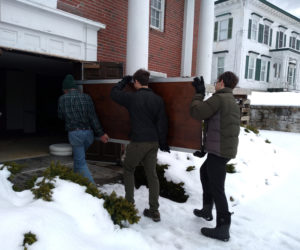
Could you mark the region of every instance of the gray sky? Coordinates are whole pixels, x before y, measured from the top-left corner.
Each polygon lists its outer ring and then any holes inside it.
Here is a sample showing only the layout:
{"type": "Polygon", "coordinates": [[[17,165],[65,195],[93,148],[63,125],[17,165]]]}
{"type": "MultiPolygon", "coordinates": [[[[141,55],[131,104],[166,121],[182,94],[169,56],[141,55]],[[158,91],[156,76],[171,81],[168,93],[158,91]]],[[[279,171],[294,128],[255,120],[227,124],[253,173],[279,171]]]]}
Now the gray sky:
{"type": "Polygon", "coordinates": [[[286,11],[299,18],[300,18],[300,0],[266,0],[273,4],[286,11]]]}
{"type": "Polygon", "coordinates": [[[267,0],[282,9],[300,18],[300,0],[267,0]]]}

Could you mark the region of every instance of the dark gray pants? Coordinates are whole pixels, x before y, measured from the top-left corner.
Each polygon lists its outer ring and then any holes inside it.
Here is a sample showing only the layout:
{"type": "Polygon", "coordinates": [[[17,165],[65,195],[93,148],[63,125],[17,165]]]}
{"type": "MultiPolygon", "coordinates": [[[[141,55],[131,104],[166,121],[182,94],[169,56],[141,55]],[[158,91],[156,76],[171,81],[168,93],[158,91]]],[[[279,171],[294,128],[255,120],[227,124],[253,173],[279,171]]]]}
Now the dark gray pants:
{"type": "Polygon", "coordinates": [[[126,149],[126,154],[124,162],[124,176],[125,194],[126,192],[125,198],[130,202],[134,203],[134,173],[136,166],[141,163],[144,167],[149,189],[149,205],[151,210],[158,210],[159,205],[158,201],[159,195],[159,181],[157,176],[156,167],[158,146],[158,142],[130,142],[126,149]]]}
{"type": "Polygon", "coordinates": [[[203,191],[203,205],[213,205],[213,201],[215,204],[217,213],[224,214],[228,214],[228,205],[225,193],[225,187],[224,189],[226,174],[226,164],[230,159],[225,158],[217,156],[213,154],[208,153],[207,158],[200,168],[200,177],[202,185],[203,191]]]}

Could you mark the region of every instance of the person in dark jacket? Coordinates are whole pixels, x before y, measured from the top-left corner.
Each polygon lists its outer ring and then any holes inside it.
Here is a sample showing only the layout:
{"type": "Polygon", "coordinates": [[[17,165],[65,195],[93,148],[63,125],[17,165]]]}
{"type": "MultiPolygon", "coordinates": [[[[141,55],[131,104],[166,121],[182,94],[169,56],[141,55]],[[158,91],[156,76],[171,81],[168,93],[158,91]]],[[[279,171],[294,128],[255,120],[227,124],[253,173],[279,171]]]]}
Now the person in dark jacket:
{"type": "Polygon", "coordinates": [[[79,173],[90,180],[93,183],[95,183],[93,178],[88,168],[85,158],[86,149],[94,142],[94,131],[96,136],[99,136],[102,143],[107,143],[109,138],[107,134],[104,132],[102,127],[95,112],[93,101],[89,95],[82,93],[77,89],[77,86],[74,82],[73,75],[67,74],[63,81],[62,88],[65,94],[59,97],[58,104],[58,118],[65,120],[65,128],[68,133],[68,137],[69,141],[72,146],[74,163],[74,172],[79,173]]]}
{"type": "Polygon", "coordinates": [[[158,148],[163,151],[170,152],[167,142],[167,119],[165,111],[164,103],[161,97],[155,94],[148,86],[150,72],[140,69],[134,73],[133,77],[126,76],[111,89],[111,97],[114,101],[123,106],[129,111],[131,125],[130,136],[130,142],[127,147],[124,162],[124,172],[125,198],[130,202],[134,203],[134,173],[136,166],[142,163],[144,167],[145,172],[149,188],[149,205],[150,209],[145,209],[143,214],[156,222],[160,221],[159,204],[158,200],[159,196],[159,181],[157,176],[156,165],[158,148]],[[124,87],[132,81],[132,78],[136,92],[123,91],[124,87]]]}
{"type": "Polygon", "coordinates": [[[202,228],[201,233],[205,236],[225,241],[229,241],[229,230],[231,222],[231,214],[228,209],[228,203],[226,198],[224,189],[226,173],[226,165],[228,161],[236,156],[237,152],[239,131],[240,131],[240,110],[233,95],[233,90],[238,82],[238,78],[233,72],[225,72],[219,76],[215,86],[216,92],[204,102],[205,92],[205,87],[203,77],[200,80],[198,77],[194,78],[193,85],[195,87],[196,93],[192,101],[190,108],[190,113],[192,117],[200,121],[205,120],[204,132],[205,142],[204,149],[207,153],[207,157],[200,169],[200,175],[203,191],[203,209],[194,209],[194,214],[209,221],[213,219],[212,213],[213,203],[216,206],[217,224],[215,228],[202,228]]]}

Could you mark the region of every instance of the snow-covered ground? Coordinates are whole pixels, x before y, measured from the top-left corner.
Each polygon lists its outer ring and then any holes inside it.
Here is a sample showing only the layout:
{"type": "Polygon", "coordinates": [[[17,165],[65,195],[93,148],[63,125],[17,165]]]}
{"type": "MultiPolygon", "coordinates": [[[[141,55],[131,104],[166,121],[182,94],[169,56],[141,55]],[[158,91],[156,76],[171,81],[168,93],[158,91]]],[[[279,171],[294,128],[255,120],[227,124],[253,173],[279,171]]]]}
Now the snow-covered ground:
{"type": "MultiPolygon", "coordinates": [[[[192,212],[194,208],[201,208],[202,190],[199,175],[199,168],[205,159],[194,158],[192,154],[172,151],[171,154],[159,152],[157,160],[161,163],[166,163],[170,166],[166,173],[167,179],[176,182],[185,182],[184,188],[189,197],[186,203],[177,203],[161,197],[160,201],[161,222],[156,223],[142,215],[144,208],[148,206],[148,191],[144,186],[135,191],[136,206],[141,217],[140,222],[123,229],[113,224],[107,212],[103,207],[103,201],[92,197],[84,192],[85,188],[67,181],[57,180],[53,195],[53,202],[47,202],[40,200],[34,200],[31,191],[14,192],[11,184],[7,179],[10,173],[5,169],[0,172],[0,250],[21,250],[25,233],[31,232],[37,235],[37,242],[27,248],[30,250],[128,250],[147,250],[174,249],[195,250],[200,249],[217,250],[221,249],[240,250],[291,250],[300,249],[300,238],[299,234],[300,224],[300,194],[299,190],[300,170],[300,134],[274,131],[260,131],[259,135],[245,132],[244,128],[241,128],[239,148],[237,158],[230,161],[235,165],[237,173],[227,175],[226,184],[226,191],[230,209],[233,212],[230,241],[226,243],[204,237],[200,233],[200,227],[215,226],[215,220],[208,222],[194,216],[192,212]],[[188,166],[195,166],[195,170],[190,172],[185,171],[188,166]]],[[[263,93],[253,92],[250,98],[252,104],[273,105],[293,105],[300,106],[299,93],[263,93]]],[[[124,187],[120,184],[102,186],[102,191],[110,192],[115,191],[119,195],[124,196],[124,187]]]]}
{"type": "MultiPolygon", "coordinates": [[[[12,191],[12,185],[7,179],[10,173],[6,170],[0,171],[0,234],[1,250],[13,250],[22,249],[23,235],[30,231],[37,235],[37,242],[30,246],[28,250],[64,250],[131,249],[243,249],[281,249],[300,249],[300,238],[299,234],[300,222],[300,194],[299,190],[300,170],[300,158],[298,154],[300,147],[300,134],[296,134],[270,131],[261,131],[259,135],[247,133],[241,128],[239,149],[237,158],[231,161],[236,167],[237,173],[227,175],[226,186],[226,192],[232,213],[231,240],[226,243],[206,238],[200,234],[200,228],[206,226],[215,226],[215,220],[208,222],[194,216],[192,212],[194,208],[200,208],[202,193],[199,177],[199,168],[204,159],[200,159],[186,153],[172,151],[171,154],[159,152],[158,158],[160,163],[168,163],[170,166],[166,173],[167,179],[176,182],[184,181],[185,189],[189,197],[187,203],[177,203],[161,197],[160,202],[161,222],[156,223],[142,215],[143,209],[148,206],[148,191],[144,186],[135,191],[136,206],[141,217],[140,222],[122,230],[113,224],[106,211],[102,206],[103,202],[85,193],[84,188],[67,181],[57,180],[53,196],[54,202],[47,202],[40,200],[34,200],[30,191],[16,192],[12,191]],[[196,170],[189,172],[185,171],[188,166],[195,166],[196,170]],[[267,138],[272,143],[266,143],[267,138]]],[[[124,187],[120,184],[104,185],[102,190],[108,192],[115,190],[118,195],[124,195],[124,187]]]]}

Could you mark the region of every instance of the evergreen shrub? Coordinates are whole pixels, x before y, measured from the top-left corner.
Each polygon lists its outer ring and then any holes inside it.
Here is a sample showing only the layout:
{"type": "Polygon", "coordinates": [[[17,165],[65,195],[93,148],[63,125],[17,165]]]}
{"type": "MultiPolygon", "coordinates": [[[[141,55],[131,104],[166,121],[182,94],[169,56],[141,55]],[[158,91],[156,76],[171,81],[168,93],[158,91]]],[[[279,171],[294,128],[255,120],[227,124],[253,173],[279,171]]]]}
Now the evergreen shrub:
{"type": "Polygon", "coordinates": [[[191,166],[187,167],[186,171],[189,172],[195,170],[195,166],[191,166]]]}
{"type": "Polygon", "coordinates": [[[226,172],[229,173],[236,173],[235,164],[226,164],[226,172]]]}
{"type": "MultiPolygon", "coordinates": [[[[172,182],[168,182],[166,179],[164,175],[166,169],[168,169],[168,165],[161,165],[157,164],[156,167],[158,177],[160,185],[160,196],[167,198],[173,201],[182,203],[186,202],[189,197],[189,196],[185,194],[185,191],[183,187],[185,183],[181,182],[177,184],[172,182]]],[[[143,185],[147,186],[148,188],[148,185],[144,169],[142,166],[137,166],[136,170],[135,171],[135,187],[138,188],[143,185]]]]}
{"type": "Polygon", "coordinates": [[[24,238],[23,242],[24,250],[28,250],[27,246],[30,245],[31,245],[37,241],[37,239],[36,235],[30,232],[25,234],[24,233],[24,238]]]}

